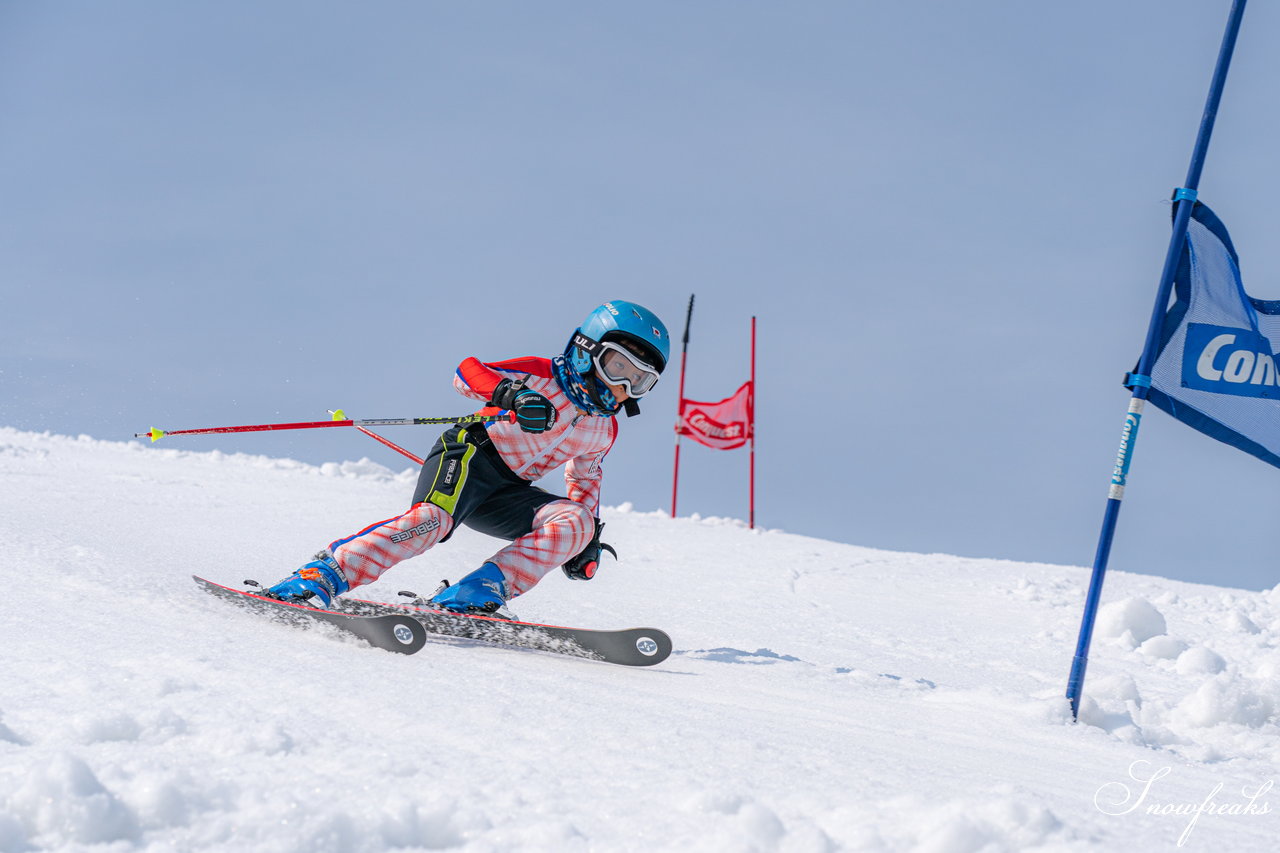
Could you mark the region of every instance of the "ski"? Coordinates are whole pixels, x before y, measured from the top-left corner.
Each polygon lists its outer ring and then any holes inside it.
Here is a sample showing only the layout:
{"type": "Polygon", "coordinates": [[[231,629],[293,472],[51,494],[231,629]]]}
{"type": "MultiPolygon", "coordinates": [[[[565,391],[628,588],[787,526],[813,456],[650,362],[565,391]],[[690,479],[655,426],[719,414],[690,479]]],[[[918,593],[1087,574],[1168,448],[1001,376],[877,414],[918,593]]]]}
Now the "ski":
{"type": "Polygon", "coordinates": [[[672,643],[665,631],[649,628],[593,630],[507,620],[489,616],[451,613],[415,604],[384,603],[345,598],[335,599],[335,609],[327,610],[270,598],[253,591],[232,588],[192,575],[196,583],[215,596],[295,624],[313,622],[329,624],[385,650],[407,654],[418,652],[430,637],[470,640],[489,644],[529,649],[628,666],[650,666],[664,661],[672,652],[672,643]]]}
{"type": "Polygon", "coordinates": [[[359,638],[378,648],[401,654],[414,654],[424,646],[427,640],[427,632],[420,622],[404,614],[395,613],[360,615],[322,609],[266,597],[251,591],[234,589],[194,575],[193,580],[208,593],[237,605],[292,624],[328,624],[359,638]]]}
{"type": "Polygon", "coordinates": [[[440,636],[543,651],[628,666],[652,666],[665,660],[672,652],[673,644],[666,632],[653,628],[634,628],[611,630],[584,629],[505,619],[494,616],[452,613],[417,604],[376,602],[340,597],[334,601],[341,612],[354,615],[371,616],[391,614],[408,614],[421,623],[429,634],[440,636]]]}

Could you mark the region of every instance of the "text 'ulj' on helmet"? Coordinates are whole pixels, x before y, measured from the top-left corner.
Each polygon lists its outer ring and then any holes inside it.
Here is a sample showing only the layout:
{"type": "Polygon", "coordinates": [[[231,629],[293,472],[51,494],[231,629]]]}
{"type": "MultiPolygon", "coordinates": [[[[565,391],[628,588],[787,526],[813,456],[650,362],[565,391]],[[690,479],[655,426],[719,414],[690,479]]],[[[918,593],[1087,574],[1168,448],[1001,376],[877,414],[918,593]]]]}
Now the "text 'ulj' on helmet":
{"type": "MultiPolygon", "coordinates": [[[[594,401],[607,411],[617,411],[619,406],[606,386],[596,375],[594,359],[602,344],[613,343],[634,352],[660,374],[665,368],[670,357],[670,337],[665,325],[653,312],[642,306],[628,301],[615,300],[607,302],[592,311],[574,333],[566,348],[565,357],[569,367],[584,379],[594,401]]],[[[634,399],[629,399],[625,405],[629,416],[639,410],[634,399]]]]}

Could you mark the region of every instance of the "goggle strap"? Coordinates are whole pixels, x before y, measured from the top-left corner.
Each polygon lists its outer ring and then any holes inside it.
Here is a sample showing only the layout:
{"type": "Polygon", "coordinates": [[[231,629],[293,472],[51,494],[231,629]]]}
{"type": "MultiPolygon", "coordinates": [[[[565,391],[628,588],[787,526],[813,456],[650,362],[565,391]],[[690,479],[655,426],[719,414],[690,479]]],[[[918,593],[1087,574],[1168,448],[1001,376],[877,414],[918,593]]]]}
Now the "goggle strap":
{"type": "Polygon", "coordinates": [[[602,348],[604,344],[595,340],[580,332],[575,332],[572,341],[572,345],[581,349],[594,359],[602,348]]]}

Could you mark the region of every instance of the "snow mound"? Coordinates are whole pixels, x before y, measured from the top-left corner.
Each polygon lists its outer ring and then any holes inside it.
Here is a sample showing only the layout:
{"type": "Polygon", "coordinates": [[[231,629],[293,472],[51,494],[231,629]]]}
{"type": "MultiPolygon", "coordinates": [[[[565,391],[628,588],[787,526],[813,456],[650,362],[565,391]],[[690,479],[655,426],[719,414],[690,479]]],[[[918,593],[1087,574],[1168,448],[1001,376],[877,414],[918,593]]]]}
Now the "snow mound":
{"type": "Polygon", "coordinates": [[[1225,724],[1234,724],[1254,728],[1260,727],[1272,721],[1275,713],[1278,696],[1275,691],[1249,681],[1223,673],[1201,684],[1197,690],[1179,702],[1175,710],[1175,716],[1190,726],[1210,727],[1225,724]]]}
{"type": "Polygon", "coordinates": [[[977,853],[990,850],[1032,850],[1048,845],[1059,846],[1075,839],[1074,833],[1050,810],[1040,805],[1005,796],[991,799],[960,799],[939,807],[922,810],[919,833],[910,838],[910,849],[930,853],[977,853]]]}
{"type": "Polygon", "coordinates": [[[1223,672],[1226,668],[1226,662],[1219,654],[1204,646],[1197,646],[1177,655],[1176,670],[1180,675],[1211,675],[1223,672]]]}
{"type": "MultiPolygon", "coordinates": [[[[62,845],[74,842],[90,844],[135,840],[140,836],[136,816],[115,794],[108,790],[83,760],[65,752],[58,752],[51,756],[32,762],[27,768],[25,781],[5,799],[5,806],[9,816],[8,825],[19,825],[27,836],[49,846],[62,845]]],[[[7,822],[0,817],[0,827],[7,822]]]]}
{"type": "Polygon", "coordinates": [[[1154,636],[1142,643],[1139,647],[1139,652],[1153,658],[1168,660],[1179,658],[1187,649],[1187,644],[1183,641],[1163,634],[1154,636]]]}
{"type": "Polygon", "coordinates": [[[1167,632],[1166,619],[1152,603],[1141,597],[1130,597],[1123,600],[1105,604],[1099,608],[1096,623],[1095,636],[1106,638],[1124,638],[1127,645],[1134,647],[1167,632]]]}

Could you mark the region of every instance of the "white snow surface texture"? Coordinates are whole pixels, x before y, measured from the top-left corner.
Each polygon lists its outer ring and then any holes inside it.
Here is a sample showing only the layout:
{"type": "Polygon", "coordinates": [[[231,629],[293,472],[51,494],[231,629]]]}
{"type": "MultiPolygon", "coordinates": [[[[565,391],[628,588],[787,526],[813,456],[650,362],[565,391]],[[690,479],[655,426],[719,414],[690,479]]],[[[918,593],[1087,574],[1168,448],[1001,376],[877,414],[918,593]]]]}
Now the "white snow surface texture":
{"type": "MultiPolygon", "coordinates": [[[[1271,790],[1280,757],[1280,589],[1257,593],[1115,572],[1107,578],[1080,724],[1073,724],[1063,695],[1089,572],[1082,568],[882,551],[746,527],[739,521],[605,507],[606,537],[621,555],[588,584],[556,573],[513,604],[522,619],[588,627],[658,626],[672,634],[677,652],[656,668],[632,668],[457,641],[431,642],[415,656],[393,655],[331,632],[278,625],[210,598],[190,581],[193,572],[234,586],[246,577],[275,582],[335,538],[402,511],[417,477],[366,461],[316,467],[289,460],[0,430],[0,850],[160,851],[601,850],[783,851],[1272,850],[1280,849],[1280,791],[1271,790]]],[[[450,542],[391,571],[363,594],[382,601],[465,574],[495,549],[495,541],[463,529],[450,542]]]]}

